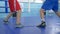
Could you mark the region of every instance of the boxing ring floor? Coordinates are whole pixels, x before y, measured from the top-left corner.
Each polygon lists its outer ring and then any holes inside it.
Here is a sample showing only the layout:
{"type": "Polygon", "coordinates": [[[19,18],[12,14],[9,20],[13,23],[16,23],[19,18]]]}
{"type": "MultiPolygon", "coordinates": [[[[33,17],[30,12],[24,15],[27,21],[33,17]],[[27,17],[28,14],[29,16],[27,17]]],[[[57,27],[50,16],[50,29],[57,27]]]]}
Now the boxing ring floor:
{"type": "Polygon", "coordinates": [[[51,15],[47,15],[45,16],[46,22],[46,26],[47,24],[46,28],[41,28],[35,27],[41,23],[41,21],[40,16],[36,15],[38,16],[30,16],[28,17],[29,16],[23,17],[21,17],[21,22],[23,26],[24,24],[24,27],[22,28],[15,28],[15,24],[16,20],[15,19],[17,18],[13,17],[9,19],[9,24],[7,25],[5,25],[3,21],[4,17],[8,14],[6,13],[0,13],[0,34],[60,34],[60,18],[58,18],[56,14],[51,15]],[[1,15],[2,15],[2,16],[1,17],[1,15]]]}

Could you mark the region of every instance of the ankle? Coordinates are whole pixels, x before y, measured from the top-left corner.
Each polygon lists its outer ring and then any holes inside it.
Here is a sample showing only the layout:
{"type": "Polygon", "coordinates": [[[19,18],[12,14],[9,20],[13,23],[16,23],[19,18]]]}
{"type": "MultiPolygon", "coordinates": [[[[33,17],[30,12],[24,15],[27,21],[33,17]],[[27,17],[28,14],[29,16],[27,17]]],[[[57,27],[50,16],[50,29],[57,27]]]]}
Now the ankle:
{"type": "Polygon", "coordinates": [[[16,22],[18,23],[15,24],[20,25],[21,23],[16,22]]]}

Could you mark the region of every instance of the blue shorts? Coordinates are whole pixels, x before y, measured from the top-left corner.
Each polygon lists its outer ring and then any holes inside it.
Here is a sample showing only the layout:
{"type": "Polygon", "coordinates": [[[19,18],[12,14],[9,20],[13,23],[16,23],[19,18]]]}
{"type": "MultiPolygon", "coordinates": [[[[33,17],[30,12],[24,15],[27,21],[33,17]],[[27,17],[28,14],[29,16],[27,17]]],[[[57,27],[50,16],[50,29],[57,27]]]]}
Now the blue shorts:
{"type": "Polygon", "coordinates": [[[58,0],[56,1],[46,0],[43,4],[42,9],[47,10],[51,10],[51,9],[56,12],[58,11],[58,0]]]}

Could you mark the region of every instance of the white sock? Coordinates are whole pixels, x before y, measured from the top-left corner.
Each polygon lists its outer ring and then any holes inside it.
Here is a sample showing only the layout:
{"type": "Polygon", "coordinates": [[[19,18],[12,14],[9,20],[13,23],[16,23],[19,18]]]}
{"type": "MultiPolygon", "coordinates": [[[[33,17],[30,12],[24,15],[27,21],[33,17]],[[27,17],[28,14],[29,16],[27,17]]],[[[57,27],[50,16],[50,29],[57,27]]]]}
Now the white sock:
{"type": "Polygon", "coordinates": [[[41,19],[41,21],[45,21],[45,19],[41,19]]]}

